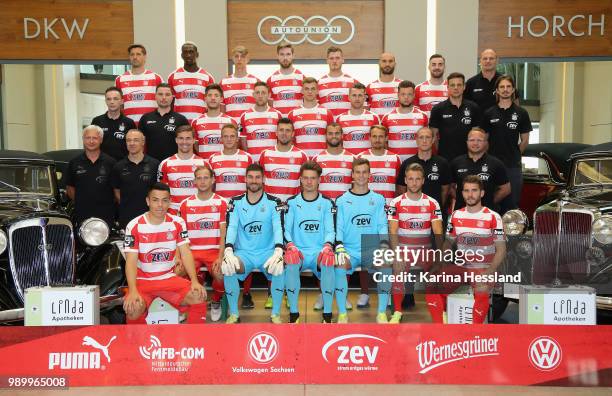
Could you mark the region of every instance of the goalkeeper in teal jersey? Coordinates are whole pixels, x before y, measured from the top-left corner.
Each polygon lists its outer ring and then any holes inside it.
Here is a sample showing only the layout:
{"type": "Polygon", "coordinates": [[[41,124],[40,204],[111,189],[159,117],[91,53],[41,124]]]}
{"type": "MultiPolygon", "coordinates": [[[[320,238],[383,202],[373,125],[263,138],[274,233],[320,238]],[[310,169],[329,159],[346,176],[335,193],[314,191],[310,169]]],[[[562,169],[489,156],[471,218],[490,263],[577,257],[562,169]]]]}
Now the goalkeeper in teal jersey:
{"type": "Polygon", "coordinates": [[[294,323],[299,322],[298,299],[301,285],[300,280],[300,272],[306,270],[313,272],[321,282],[324,303],[323,316],[324,322],[331,323],[335,272],[334,268],[335,260],[333,246],[335,240],[334,223],[335,207],[331,199],[324,197],[318,190],[322,169],[316,162],[307,161],[300,168],[300,181],[303,192],[289,198],[286,204],[287,208],[284,220],[284,233],[286,242],[285,263],[285,289],[287,293],[290,309],[289,322],[294,323]]]}
{"type": "Polygon", "coordinates": [[[239,287],[238,280],[243,280],[255,269],[260,269],[271,282],[273,304],[271,322],[281,324],[280,311],[284,287],[284,281],[282,213],[284,207],[279,199],[263,192],[264,172],[262,167],[257,164],[250,164],[246,170],[246,182],[247,192],[232,199],[228,205],[226,223],[227,223],[226,244],[222,266],[222,271],[224,275],[224,284],[229,306],[229,316],[226,323],[239,323],[238,301],[239,287]]]}
{"type": "MultiPolygon", "coordinates": [[[[346,274],[352,274],[356,267],[373,272],[378,270],[384,274],[391,274],[393,270],[389,267],[373,267],[371,260],[373,251],[382,247],[388,247],[388,227],[385,204],[385,198],[380,194],[374,192],[369,189],[370,165],[368,159],[358,158],[353,161],[352,170],[353,187],[337,198],[336,243],[335,294],[339,312],[338,323],[347,323],[346,302],[348,284],[346,274]],[[362,236],[365,243],[362,247],[362,236]]],[[[379,317],[387,317],[385,313],[389,299],[391,284],[387,281],[377,283],[379,317]]]]}

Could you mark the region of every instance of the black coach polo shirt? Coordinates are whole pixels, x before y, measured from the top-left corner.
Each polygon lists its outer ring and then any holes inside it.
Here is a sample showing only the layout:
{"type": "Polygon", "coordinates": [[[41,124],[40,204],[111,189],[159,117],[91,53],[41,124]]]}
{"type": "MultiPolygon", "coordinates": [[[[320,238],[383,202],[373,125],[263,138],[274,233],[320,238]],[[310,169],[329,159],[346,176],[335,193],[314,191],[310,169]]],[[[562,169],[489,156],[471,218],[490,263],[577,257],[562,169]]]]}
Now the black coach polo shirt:
{"type": "Polygon", "coordinates": [[[411,164],[416,163],[420,164],[425,169],[425,181],[422,189],[425,194],[433,198],[441,205],[441,186],[450,184],[451,180],[450,167],[448,161],[442,157],[434,155],[429,160],[424,160],[418,157],[418,154],[406,159],[401,165],[396,185],[401,186],[406,186],[405,179],[405,174],[406,170],[411,164]]]}
{"type": "Polygon", "coordinates": [[[101,151],[117,160],[124,158],[128,153],[125,140],[125,134],[131,129],[135,129],[136,127],[134,121],[122,114],[116,119],[109,118],[107,113],[105,113],[96,117],[92,120],[92,124],[98,126],[103,129],[104,135],[101,147],[101,151]]]}
{"type": "Polygon", "coordinates": [[[432,108],[429,126],[438,129],[439,136],[438,151],[438,155],[444,157],[449,162],[458,156],[467,153],[467,136],[472,127],[480,126],[482,114],[479,106],[475,103],[464,98],[460,107],[453,105],[449,98],[439,103],[432,108]]]}
{"type": "Polygon", "coordinates": [[[485,188],[485,193],[482,199],[482,204],[490,209],[495,210],[495,206],[493,201],[496,188],[509,182],[507,174],[503,164],[500,160],[495,157],[485,153],[481,158],[475,161],[466,154],[456,158],[450,163],[452,180],[457,186],[455,210],[459,209],[465,206],[462,194],[463,180],[467,175],[478,175],[483,183],[485,188]]]}
{"type": "Polygon", "coordinates": [[[521,168],[521,153],[518,145],[520,134],[524,133],[528,133],[532,131],[532,127],[529,115],[527,111],[513,103],[508,109],[503,109],[497,105],[490,108],[484,113],[482,127],[489,135],[489,152],[502,161],[505,166],[509,168],[521,168]]]}
{"type": "Polygon", "coordinates": [[[79,223],[90,217],[97,217],[103,219],[110,227],[114,223],[115,211],[115,204],[112,186],[110,181],[112,169],[115,164],[115,160],[106,154],[101,152],[99,157],[94,163],[83,153],[69,161],[66,177],[66,185],[75,187],[75,197],[74,201],[75,207],[73,215],[75,221],[79,223]]]}
{"type": "Polygon", "coordinates": [[[145,155],[142,161],[137,164],[129,160],[127,157],[117,162],[113,168],[111,175],[111,183],[113,188],[120,190],[119,217],[118,219],[121,227],[125,228],[132,219],[146,212],[148,209],[145,199],[147,195],[149,187],[157,181],[157,174],[160,162],[149,155],[145,155]]]}
{"type": "Polygon", "coordinates": [[[184,125],[189,125],[188,120],[182,115],[176,112],[171,111],[163,116],[156,110],[143,115],[139,123],[139,127],[146,139],[146,146],[147,154],[159,161],[161,161],[176,153],[178,150],[175,139],[176,135],[175,132],[178,127],[184,125]]]}
{"type": "Polygon", "coordinates": [[[482,112],[484,112],[492,106],[496,105],[495,86],[496,81],[501,75],[500,73],[496,72],[494,76],[490,81],[484,77],[481,72],[467,80],[464,93],[465,98],[474,102],[480,107],[482,112]]]}

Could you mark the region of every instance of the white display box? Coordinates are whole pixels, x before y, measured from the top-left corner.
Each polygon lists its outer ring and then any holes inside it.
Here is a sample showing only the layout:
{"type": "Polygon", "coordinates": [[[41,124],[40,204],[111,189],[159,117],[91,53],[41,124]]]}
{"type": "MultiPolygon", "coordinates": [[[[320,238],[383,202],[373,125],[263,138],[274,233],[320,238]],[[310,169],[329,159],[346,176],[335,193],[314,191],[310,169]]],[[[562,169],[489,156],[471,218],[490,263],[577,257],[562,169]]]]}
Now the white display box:
{"type": "Polygon", "coordinates": [[[558,287],[552,287],[532,285],[525,285],[520,287],[519,296],[519,323],[524,324],[582,325],[596,325],[596,294],[593,288],[581,285],[558,287]]]}
{"type": "Polygon", "coordinates": [[[178,310],[170,304],[161,298],[158,297],[154,299],[149,307],[148,312],[146,319],[147,324],[178,324],[180,315],[178,310]]]}
{"type": "Polygon", "coordinates": [[[472,315],[473,313],[474,298],[472,288],[468,285],[463,285],[455,290],[452,294],[448,295],[447,300],[447,324],[473,324],[473,319],[472,315]]]}
{"type": "Polygon", "coordinates": [[[98,325],[100,308],[99,286],[95,285],[82,285],[84,286],[64,287],[32,287],[25,290],[25,326],[63,326],[86,325],[98,325]]]}

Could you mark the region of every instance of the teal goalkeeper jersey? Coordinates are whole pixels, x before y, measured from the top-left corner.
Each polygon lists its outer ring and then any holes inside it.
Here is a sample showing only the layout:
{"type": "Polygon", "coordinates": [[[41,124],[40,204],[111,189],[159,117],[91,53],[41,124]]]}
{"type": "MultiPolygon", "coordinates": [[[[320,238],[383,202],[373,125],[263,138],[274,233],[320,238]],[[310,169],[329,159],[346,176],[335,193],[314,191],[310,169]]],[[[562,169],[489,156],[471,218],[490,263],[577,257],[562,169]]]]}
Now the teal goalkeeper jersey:
{"type": "Polygon", "coordinates": [[[336,201],[337,212],[336,231],[336,241],[343,244],[347,250],[353,253],[360,252],[362,247],[362,235],[371,235],[374,241],[376,235],[380,235],[380,240],[387,240],[388,228],[387,218],[385,210],[385,199],[382,195],[370,190],[368,193],[360,195],[354,193],[349,190],[342,194],[336,201]]]}
{"type": "Polygon", "coordinates": [[[335,239],[334,222],[333,218],[335,211],[335,206],[331,199],[324,197],[321,193],[314,201],[306,201],[301,193],[289,198],[286,203],[287,209],[284,219],[285,239],[288,242],[292,242],[305,254],[310,254],[319,252],[325,243],[334,244],[335,239]]]}
{"type": "Polygon", "coordinates": [[[237,250],[260,252],[274,249],[276,247],[283,247],[283,234],[281,218],[284,207],[279,199],[268,194],[264,193],[259,201],[254,203],[249,203],[246,193],[231,199],[228,205],[226,222],[227,224],[226,247],[232,247],[237,250]]]}

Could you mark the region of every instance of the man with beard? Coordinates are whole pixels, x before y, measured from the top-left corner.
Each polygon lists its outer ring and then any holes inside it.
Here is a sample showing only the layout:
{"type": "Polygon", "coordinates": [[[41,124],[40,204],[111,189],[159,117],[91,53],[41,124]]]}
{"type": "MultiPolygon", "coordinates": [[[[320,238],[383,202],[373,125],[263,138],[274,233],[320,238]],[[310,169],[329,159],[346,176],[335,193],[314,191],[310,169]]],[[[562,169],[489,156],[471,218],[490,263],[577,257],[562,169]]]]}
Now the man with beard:
{"type": "Polygon", "coordinates": [[[334,200],[350,188],[352,183],[351,172],[354,156],[342,147],[342,129],[340,125],[336,123],[329,123],[326,128],[326,137],[327,149],[312,159],[322,167],[322,174],[320,182],[319,189],[323,195],[334,200]]]}
{"type": "Polygon", "coordinates": [[[398,155],[402,161],[415,154],[417,150],[417,146],[415,134],[417,130],[424,126],[428,125],[428,116],[420,109],[414,105],[413,101],[415,93],[415,86],[413,82],[406,80],[399,83],[398,94],[398,100],[399,106],[384,116],[381,123],[388,129],[388,148],[398,155]]]}
{"type": "Polygon", "coordinates": [[[344,61],[342,49],[338,47],[332,46],[327,49],[327,63],[329,67],[329,72],[318,80],[318,84],[319,104],[323,107],[330,110],[335,117],[350,110],[351,106],[349,98],[349,89],[357,82],[354,78],[347,74],[343,73],[342,68],[344,61]]]}
{"type": "Polygon", "coordinates": [[[368,99],[369,107],[370,111],[381,116],[388,113],[397,107],[397,101],[398,85],[402,80],[395,78],[394,73],[396,65],[395,55],[386,52],[380,55],[379,64],[379,79],[369,84],[366,91],[368,99]]]}
{"type": "Polygon", "coordinates": [[[185,42],[181,48],[181,57],[184,62],[184,66],[174,71],[168,78],[168,83],[172,89],[175,97],[174,106],[174,110],[186,117],[190,124],[200,115],[206,112],[205,94],[205,90],[207,86],[215,82],[213,77],[208,72],[197,65],[197,59],[199,55],[197,47],[193,42],[185,42]]]}
{"type": "Polygon", "coordinates": [[[265,276],[271,281],[273,305],[271,319],[272,323],[281,323],[280,314],[282,298],[284,290],[283,233],[281,218],[283,209],[283,205],[279,199],[263,192],[264,180],[264,170],[259,164],[252,164],[247,168],[246,175],[247,193],[233,198],[228,205],[226,244],[223,261],[221,266],[224,277],[224,284],[229,306],[229,316],[226,323],[231,324],[240,322],[238,307],[239,280],[244,280],[255,268],[263,271],[265,276]]]}
{"type": "Polygon", "coordinates": [[[497,71],[498,58],[496,52],[492,49],[485,49],[480,55],[480,60],[481,72],[468,79],[465,85],[465,98],[474,102],[479,106],[482,112],[484,112],[496,104],[495,87],[496,80],[502,75],[497,71]]]}
{"type": "Polygon", "coordinates": [[[428,69],[430,73],[430,79],[416,86],[415,93],[414,104],[422,110],[429,118],[432,107],[444,100],[448,97],[448,84],[443,77],[445,70],[445,60],[443,56],[439,54],[434,54],[429,58],[428,69]]]}
{"type": "Polygon", "coordinates": [[[156,182],[157,173],[159,166],[159,161],[148,155],[144,154],[145,140],[144,136],[140,130],[132,129],[126,133],[126,142],[128,153],[126,157],[116,163],[111,174],[111,182],[113,186],[115,197],[119,205],[119,214],[118,218],[121,228],[125,228],[128,222],[147,211],[146,199],[150,186],[156,182]]]}
{"type": "Polygon", "coordinates": [[[123,104],[122,93],[120,89],[114,86],[106,89],[105,94],[105,101],[107,108],[107,112],[94,118],[91,124],[101,127],[104,133],[104,137],[101,147],[101,151],[117,160],[124,158],[128,153],[126,147],[125,137],[127,131],[136,128],[134,121],[122,114],[121,109],[123,104]]]}
{"type": "Polygon", "coordinates": [[[272,107],[279,111],[285,118],[294,109],[300,106],[302,99],[302,86],[303,74],[298,70],[293,67],[293,62],[294,50],[292,44],[282,44],[277,46],[277,57],[280,68],[267,79],[267,84],[271,92],[272,107]]]}
{"type": "Polygon", "coordinates": [[[247,72],[247,66],[249,62],[249,53],[247,48],[243,46],[236,46],[232,52],[232,58],[234,65],[234,74],[228,76],[222,79],[220,84],[224,93],[224,112],[238,123],[243,113],[255,105],[255,100],[253,94],[254,84],[260,80],[247,72]]]}
{"type": "Polygon", "coordinates": [[[233,119],[227,115],[221,112],[221,106],[223,99],[223,92],[221,88],[218,84],[212,84],[206,87],[205,94],[205,98],[208,111],[197,118],[191,124],[196,133],[197,143],[197,151],[199,156],[205,159],[209,159],[212,154],[221,151],[223,146],[221,142],[221,129],[224,125],[231,124],[237,125],[233,119]]]}

